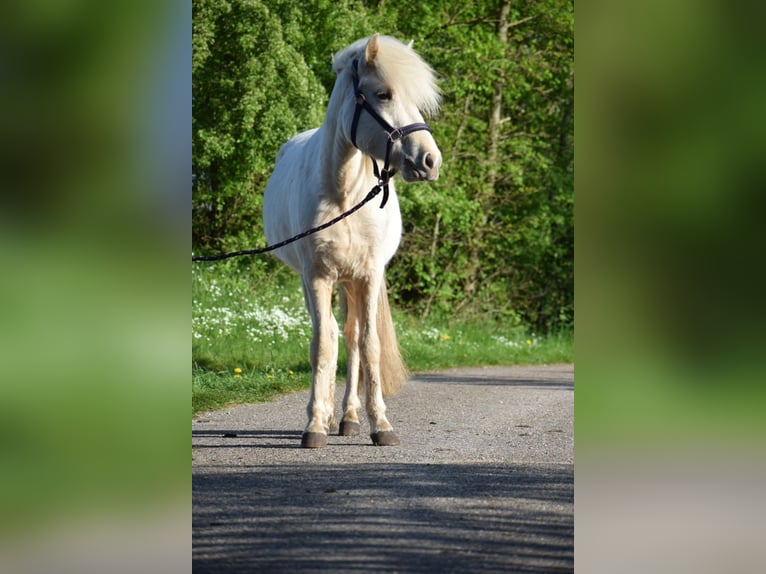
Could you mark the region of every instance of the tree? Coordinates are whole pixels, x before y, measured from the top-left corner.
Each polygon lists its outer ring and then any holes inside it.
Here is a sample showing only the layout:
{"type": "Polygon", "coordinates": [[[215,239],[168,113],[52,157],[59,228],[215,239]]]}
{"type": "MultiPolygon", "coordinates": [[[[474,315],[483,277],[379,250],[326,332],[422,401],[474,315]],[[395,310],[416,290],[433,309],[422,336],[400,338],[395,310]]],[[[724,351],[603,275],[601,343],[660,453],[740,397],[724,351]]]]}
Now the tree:
{"type": "Polygon", "coordinates": [[[325,91],[300,54],[284,40],[281,22],[263,1],[256,0],[193,0],[193,116],[192,120],[193,142],[193,244],[195,248],[221,250],[264,243],[261,221],[262,192],[281,144],[297,133],[321,123],[327,98],[325,91]]]}
{"type": "MultiPolygon", "coordinates": [[[[432,125],[445,157],[442,177],[435,185],[400,189],[406,229],[404,246],[391,269],[393,292],[400,294],[398,302],[423,315],[436,310],[450,313],[462,309],[526,323],[540,329],[573,324],[573,90],[573,5],[572,1],[534,0],[515,2],[503,0],[494,2],[429,2],[428,6],[401,4],[395,18],[400,36],[411,38],[443,78],[444,102],[442,115],[432,125]]],[[[391,3],[385,3],[386,14],[391,17],[391,3]]]]}

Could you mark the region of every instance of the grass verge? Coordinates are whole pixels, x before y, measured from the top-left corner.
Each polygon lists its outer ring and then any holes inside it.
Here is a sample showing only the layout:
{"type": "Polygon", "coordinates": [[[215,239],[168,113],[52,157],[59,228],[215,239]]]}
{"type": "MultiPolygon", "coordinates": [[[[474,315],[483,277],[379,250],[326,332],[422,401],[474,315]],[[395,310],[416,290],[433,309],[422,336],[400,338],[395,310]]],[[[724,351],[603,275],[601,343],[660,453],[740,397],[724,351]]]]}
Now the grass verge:
{"type": "MultiPolygon", "coordinates": [[[[240,267],[228,262],[192,267],[192,413],[220,408],[228,405],[264,401],[278,394],[310,387],[311,371],[308,359],[308,350],[311,333],[310,319],[304,308],[299,278],[281,270],[270,276],[259,273],[256,279],[240,267]]],[[[570,332],[540,337],[521,329],[475,319],[436,318],[420,321],[396,311],[394,319],[406,364],[412,372],[467,366],[558,363],[573,361],[573,337],[570,332]]],[[[338,377],[341,381],[345,375],[345,351],[340,344],[338,377]]]]}

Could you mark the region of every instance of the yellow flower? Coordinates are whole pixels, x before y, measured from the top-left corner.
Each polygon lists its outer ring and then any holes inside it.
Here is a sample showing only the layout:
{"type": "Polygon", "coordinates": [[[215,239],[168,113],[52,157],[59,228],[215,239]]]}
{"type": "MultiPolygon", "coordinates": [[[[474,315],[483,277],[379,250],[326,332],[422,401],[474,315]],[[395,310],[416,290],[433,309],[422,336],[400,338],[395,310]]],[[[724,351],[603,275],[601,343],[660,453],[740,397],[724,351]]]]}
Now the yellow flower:
{"type": "Polygon", "coordinates": [[[269,374],[268,376],[267,374],[267,379],[271,380],[275,377],[274,376],[273,374],[269,374]]]}
{"type": "Polygon", "coordinates": [[[440,335],[440,337],[441,339],[446,341],[451,339],[450,335],[448,334],[444,334],[440,335]]]}
{"type": "Polygon", "coordinates": [[[240,379],[241,377],[241,375],[237,374],[235,375],[234,376],[235,379],[240,379]]]}
{"type": "Polygon", "coordinates": [[[239,374],[237,375],[241,374],[242,370],[242,369],[238,367],[234,369],[234,373],[239,374]]]}
{"type": "Polygon", "coordinates": [[[290,377],[294,376],[294,372],[291,370],[288,371],[289,376],[292,376],[290,377]]]}
{"type": "Polygon", "coordinates": [[[526,341],[527,345],[532,345],[532,341],[529,339],[526,341]]]}

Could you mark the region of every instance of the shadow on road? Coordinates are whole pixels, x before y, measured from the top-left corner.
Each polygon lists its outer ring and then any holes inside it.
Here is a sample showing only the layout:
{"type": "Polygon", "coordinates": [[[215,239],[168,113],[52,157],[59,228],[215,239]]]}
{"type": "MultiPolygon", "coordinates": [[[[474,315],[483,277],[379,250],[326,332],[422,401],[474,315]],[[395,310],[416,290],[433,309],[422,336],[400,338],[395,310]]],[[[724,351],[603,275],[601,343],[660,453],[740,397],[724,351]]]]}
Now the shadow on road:
{"type": "Polygon", "coordinates": [[[263,448],[286,449],[301,449],[300,442],[302,431],[278,430],[192,430],[192,438],[225,439],[232,439],[224,442],[210,442],[206,444],[192,444],[192,451],[200,449],[242,449],[263,448]]]}
{"type": "Polygon", "coordinates": [[[498,386],[553,389],[574,390],[574,383],[572,380],[564,381],[552,378],[548,379],[544,378],[536,379],[515,379],[494,377],[487,375],[467,375],[462,373],[458,376],[448,373],[420,373],[412,376],[418,381],[425,383],[438,383],[440,384],[451,383],[463,385],[475,385],[498,386]]]}
{"type": "Polygon", "coordinates": [[[193,474],[193,563],[195,572],[544,572],[569,572],[573,570],[573,465],[561,464],[508,465],[496,464],[356,464],[334,465],[308,463],[302,464],[247,466],[223,473],[207,468],[193,474]]]}

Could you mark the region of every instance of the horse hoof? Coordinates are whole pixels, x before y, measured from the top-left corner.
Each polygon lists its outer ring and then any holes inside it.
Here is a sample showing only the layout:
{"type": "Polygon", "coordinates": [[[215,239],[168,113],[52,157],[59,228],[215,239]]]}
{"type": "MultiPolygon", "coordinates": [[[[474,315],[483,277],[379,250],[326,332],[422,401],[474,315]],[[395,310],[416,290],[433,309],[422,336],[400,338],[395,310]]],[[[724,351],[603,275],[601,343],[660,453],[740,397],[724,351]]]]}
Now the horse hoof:
{"type": "Polygon", "coordinates": [[[397,436],[393,431],[383,431],[370,434],[374,446],[394,446],[400,444],[400,441],[397,436]]]}
{"type": "Polygon", "coordinates": [[[322,433],[314,432],[306,432],[302,434],[301,447],[304,448],[319,448],[327,446],[328,439],[327,435],[322,433]]]}
{"type": "Polygon", "coordinates": [[[346,421],[341,421],[339,429],[339,436],[358,436],[360,433],[360,425],[358,422],[346,421]]]}

